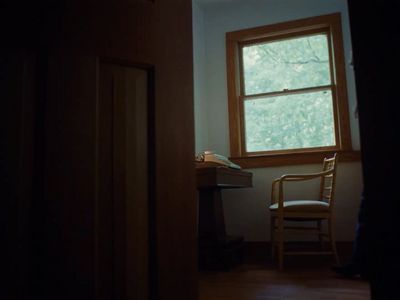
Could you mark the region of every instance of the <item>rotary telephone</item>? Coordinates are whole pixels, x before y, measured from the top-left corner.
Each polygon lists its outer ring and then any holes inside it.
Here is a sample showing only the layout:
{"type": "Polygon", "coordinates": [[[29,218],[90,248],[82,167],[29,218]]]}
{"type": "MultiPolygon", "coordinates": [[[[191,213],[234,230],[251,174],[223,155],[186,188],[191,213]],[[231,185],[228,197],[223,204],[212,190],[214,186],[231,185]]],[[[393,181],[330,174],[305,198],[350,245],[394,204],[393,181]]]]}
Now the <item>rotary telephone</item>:
{"type": "Polygon", "coordinates": [[[209,151],[204,151],[196,156],[195,160],[197,161],[195,162],[209,162],[220,165],[229,167],[235,169],[240,169],[242,168],[238,165],[232,162],[227,158],[225,156],[218,154],[213,153],[215,152],[209,151]]]}

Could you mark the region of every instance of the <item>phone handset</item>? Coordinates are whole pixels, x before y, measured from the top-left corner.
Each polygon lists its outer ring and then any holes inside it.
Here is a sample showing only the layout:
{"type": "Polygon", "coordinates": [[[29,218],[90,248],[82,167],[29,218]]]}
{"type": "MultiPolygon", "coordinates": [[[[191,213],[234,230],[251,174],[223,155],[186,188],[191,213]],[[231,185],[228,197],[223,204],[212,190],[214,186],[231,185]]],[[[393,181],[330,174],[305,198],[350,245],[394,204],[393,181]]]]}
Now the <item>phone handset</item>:
{"type": "Polygon", "coordinates": [[[222,165],[232,168],[237,169],[241,169],[240,165],[235,164],[229,160],[229,159],[222,155],[214,153],[213,151],[204,151],[204,152],[196,156],[196,161],[203,162],[211,162],[222,165]]]}

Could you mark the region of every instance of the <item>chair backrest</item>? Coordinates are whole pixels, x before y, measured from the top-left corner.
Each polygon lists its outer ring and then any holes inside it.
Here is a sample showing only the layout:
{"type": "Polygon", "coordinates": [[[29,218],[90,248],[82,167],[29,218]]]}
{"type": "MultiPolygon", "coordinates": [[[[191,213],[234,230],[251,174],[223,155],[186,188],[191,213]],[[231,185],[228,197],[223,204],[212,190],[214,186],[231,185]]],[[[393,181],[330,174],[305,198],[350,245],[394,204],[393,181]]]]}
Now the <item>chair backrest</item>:
{"type": "Polygon", "coordinates": [[[320,200],[327,202],[331,208],[333,207],[334,199],[335,188],[336,178],[336,169],[338,160],[338,156],[336,152],[333,157],[329,158],[325,158],[323,162],[323,171],[330,171],[328,174],[322,177],[320,185],[320,194],[319,196],[320,200]]]}

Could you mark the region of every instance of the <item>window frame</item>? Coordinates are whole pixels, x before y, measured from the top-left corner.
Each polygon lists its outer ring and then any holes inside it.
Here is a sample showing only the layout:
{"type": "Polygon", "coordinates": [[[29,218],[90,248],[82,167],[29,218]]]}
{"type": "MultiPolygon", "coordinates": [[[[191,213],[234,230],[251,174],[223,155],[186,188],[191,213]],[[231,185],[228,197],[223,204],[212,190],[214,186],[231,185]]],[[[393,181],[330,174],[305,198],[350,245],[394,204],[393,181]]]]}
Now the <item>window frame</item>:
{"type": "Polygon", "coordinates": [[[244,167],[261,167],[273,165],[294,164],[313,162],[320,162],[321,158],[334,152],[338,152],[340,160],[360,160],[360,152],[352,150],[347,93],[347,86],[340,12],[332,14],[297,20],[236,31],[226,33],[227,84],[228,90],[228,104],[231,160],[244,167]],[[330,54],[331,88],[333,100],[336,146],[254,152],[245,152],[244,98],[249,97],[244,94],[244,80],[242,54],[242,47],[274,40],[280,40],[314,34],[321,32],[327,34],[330,54]]]}

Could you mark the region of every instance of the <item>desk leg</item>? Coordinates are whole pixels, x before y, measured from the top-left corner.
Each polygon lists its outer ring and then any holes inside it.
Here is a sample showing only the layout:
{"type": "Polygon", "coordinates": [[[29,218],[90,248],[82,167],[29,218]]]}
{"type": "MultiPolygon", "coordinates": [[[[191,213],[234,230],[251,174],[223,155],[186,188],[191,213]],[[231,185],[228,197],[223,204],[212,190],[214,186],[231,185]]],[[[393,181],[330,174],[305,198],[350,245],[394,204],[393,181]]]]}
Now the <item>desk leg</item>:
{"type": "Polygon", "coordinates": [[[222,198],[220,189],[204,189],[199,192],[199,236],[200,240],[204,240],[217,242],[226,236],[225,228],[225,223],[224,219],[222,198]]]}
{"type": "Polygon", "coordinates": [[[243,237],[230,237],[226,236],[223,210],[223,206],[221,194],[221,190],[215,188],[213,189],[204,189],[199,192],[199,268],[202,269],[226,270],[236,264],[241,262],[243,255],[243,237]]]}

